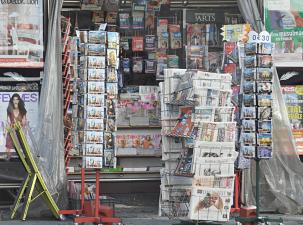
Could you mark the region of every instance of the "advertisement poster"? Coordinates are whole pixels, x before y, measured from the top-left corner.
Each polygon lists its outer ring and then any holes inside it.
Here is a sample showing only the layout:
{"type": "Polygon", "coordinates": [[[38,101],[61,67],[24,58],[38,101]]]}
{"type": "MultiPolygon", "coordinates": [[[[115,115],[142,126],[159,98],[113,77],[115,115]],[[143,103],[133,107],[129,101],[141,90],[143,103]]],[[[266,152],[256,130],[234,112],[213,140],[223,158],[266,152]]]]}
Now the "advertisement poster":
{"type": "Polygon", "coordinates": [[[7,137],[6,127],[14,121],[18,121],[22,123],[23,126],[29,126],[31,130],[34,134],[37,127],[38,110],[39,98],[39,84],[34,82],[32,83],[21,84],[15,85],[1,85],[0,88],[0,154],[7,152],[13,152],[13,144],[10,138],[7,137]]]}
{"type": "Polygon", "coordinates": [[[298,154],[303,155],[303,85],[290,85],[288,86],[282,86],[282,91],[287,109],[293,135],[297,146],[298,154]]]}
{"type": "Polygon", "coordinates": [[[1,19],[0,22],[0,67],[18,67],[39,68],[43,68],[43,0],[23,0],[21,1],[0,1],[0,15],[1,19]]]}
{"type": "Polygon", "coordinates": [[[302,56],[303,54],[302,44],[303,40],[303,0],[266,0],[264,4],[265,14],[265,22],[266,30],[271,33],[272,38],[272,42],[275,43],[275,48],[273,56],[275,62],[302,62],[303,60],[302,56]]]}

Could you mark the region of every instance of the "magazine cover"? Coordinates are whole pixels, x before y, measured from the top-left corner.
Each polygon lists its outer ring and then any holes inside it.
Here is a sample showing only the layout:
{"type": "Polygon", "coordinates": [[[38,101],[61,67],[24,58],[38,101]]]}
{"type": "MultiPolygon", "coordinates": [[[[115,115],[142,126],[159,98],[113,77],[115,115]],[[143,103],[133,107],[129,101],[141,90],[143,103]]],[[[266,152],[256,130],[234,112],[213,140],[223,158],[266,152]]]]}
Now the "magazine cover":
{"type": "Polygon", "coordinates": [[[255,158],[256,147],[254,146],[249,146],[241,145],[240,150],[245,158],[255,158]]]}
{"type": "Polygon", "coordinates": [[[80,41],[80,43],[87,43],[88,41],[88,31],[76,31],[76,34],[80,41]]]}
{"type": "Polygon", "coordinates": [[[95,12],[97,11],[93,12],[92,22],[97,24],[104,23],[105,21],[104,12],[95,12]]]}
{"type": "Polygon", "coordinates": [[[103,6],[103,1],[101,0],[82,0],[81,3],[81,10],[101,10],[102,4],[103,6]]]}
{"type": "Polygon", "coordinates": [[[88,69],[87,72],[87,80],[92,81],[104,81],[105,79],[106,74],[105,69],[88,69]]]}
{"type": "Polygon", "coordinates": [[[129,58],[123,58],[122,60],[122,64],[123,72],[128,74],[129,72],[130,74],[131,62],[129,58]]]}
{"type": "Polygon", "coordinates": [[[129,44],[129,40],[126,38],[121,37],[120,44],[121,48],[126,51],[128,51],[130,49],[129,44]]]}
{"type": "Polygon", "coordinates": [[[92,44],[106,44],[106,32],[104,31],[89,31],[88,36],[88,42],[92,44]]]}
{"type": "Polygon", "coordinates": [[[195,176],[193,177],[192,186],[195,188],[207,187],[208,188],[221,188],[221,190],[224,189],[233,190],[234,186],[234,176],[218,177],[211,177],[199,176],[195,176]]]}
{"type": "Polygon", "coordinates": [[[171,49],[178,49],[182,48],[182,37],[181,32],[174,32],[170,33],[170,43],[171,49]]]}
{"type": "Polygon", "coordinates": [[[216,142],[233,142],[235,141],[236,133],[236,123],[234,122],[201,122],[198,133],[197,140],[201,141],[216,142]]]}
{"type": "Polygon", "coordinates": [[[272,73],[272,69],[270,68],[257,68],[257,79],[261,81],[271,81],[273,77],[272,73]]]}
{"type": "Polygon", "coordinates": [[[117,71],[115,67],[107,67],[107,82],[118,82],[118,76],[117,71]]]}
{"type": "Polygon", "coordinates": [[[107,32],[108,46],[108,48],[117,49],[119,45],[119,33],[115,32],[107,32]]]}
{"type": "Polygon", "coordinates": [[[156,71],[157,65],[155,60],[145,60],[145,68],[144,72],[148,74],[149,73],[156,73],[156,71]]]}
{"type": "Polygon", "coordinates": [[[110,149],[106,149],[105,151],[104,149],[104,166],[109,167],[115,167],[115,160],[116,162],[115,154],[114,150],[110,149]]]}
{"type": "Polygon", "coordinates": [[[104,107],[104,94],[87,94],[87,105],[89,106],[104,107]]]}
{"type": "Polygon", "coordinates": [[[106,89],[107,97],[110,99],[117,98],[118,94],[118,84],[116,83],[106,83],[106,89]]]}
{"type": "Polygon", "coordinates": [[[197,90],[195,90],[195,94],[194,99],[197,105],[200,106],[207,106],[218,107],[230,106],[231,101],[231,97],[232,93],[230,89],[230,91],[223,91],[205,88],[197,88],[197,90]]]}
{"type": "Polygon", "coordinates": [[[171,132],[171,135],[175,136],[184,137],[190,137],[193,129],[192,114],[192,107],[183,107],[180,109],[180,113],[177,124],[175,126],[171,132]]]}
{"type": "Polygon", "coordinates": [[[91,69],[100,69],[105,68],[105,57],[103,56],[88,56],[87,58],[88,68],[91,69]]]}
{"type": "Polygon", "coordinates": [[[116,67],[117,63],[118,65],[117,54],[117,50],[115,49],[107,49],[107,61],[109,66],[116,67]]]}
{"type": "Polygon", "coordinates": [[[237,43],[235,42],[224,42],[224,57],[225,55],[224,63],[228,64],[231,63],[237,63],[238,61],[239,55],[238,57],[238,52],[237,43]]]}
{"type": "Polygon", "coordinates": [[[270,133],[258,133],[257,136],[257,142],[259,146],[271,146],[272,144],[272,134],[270,133]]]}
{"type": "Polygon", "coordinates": [[[156,79],[159,80],[163,80],[164,78],[164,73],[165,69],[169,68],[168,67],[167,62],[167,56],[163,57],[165,56],[161,57],[158,57],[157,60],[157,66],[156,79]]]}
{"type": "Polygon", "coordinates": [[[114,118],[107,118],[106,125],[106,132],[115,132],[117,130],[116,123],[116,119],[114,118]]]}
{"type": "Polygon", "coordinates": [[[104,123],[103,119],[86,119],[86,130],[104,130],[104,123]]]}
{"type": "Polygon", "coordinates": [[[90,56],[105,56],[106,54],[106,48],[104,44],[87,44],[87,54],[90,56]]]}
{"type": "Polygon", "coordinates": [[[85,138],[84,142],[89,143],[103,143],[103,137],[104,133],[99,131],[86,131],[84,132],[85,134],[85,138]]]}
{"type": "Polygon", "coordinates": [[[145,12],[145,30],[146,30],[150,31],[155,29],[155,12],[153,11],[149,11],[145,12]]]}
{"type": "Polygon", "coordinates": [[[104,93],[105,91],[105,83],[103,82],[92,81],[88,81],[87,84],[87,93],[104,93]]]}
{"type": "Polygon", "coordinates": [[[86,109],[86,114],[85,118],[92,119],[103,119],[104,117],[104,108],[102,107],[87,106],[86,109]]]}
{"type": "Polygon", "coordinates": [[[262,158],[266,159],[268,158],[272,158],[273,156],[272,147],[270,146],[259,146],[257,149],[258,158],[262,159],[262,158]]]}
{"type": "Polygon", "coordinates": [[[155,150],[160,151],[161,147],[161,134],[129,134],[127,135],[117,135],[116,137],[116,141],[118,145],[117,147],[120,152],[121,153],[128,150],[125,150],[121,151],[123,149],[139,149],[146,150],[151,149],[155,150]]]}
{"type": "Polygon", "coordinates": [[[144,50],[144,42],[143,37],[135,36],[137,37],[133,37],[132,40],[132,51],[135,52],[139,52],[144,50]]]}
{"type": "Polygon", "coordinates": [[[129,13],[120,13],[119,16],[119,25],[120,29],[129,29],[130,27],[130,17],[129,13]]]}
{"type": "Polygon", "coordinates": [[[243,131],[248,132],[252,132],[256,130],[256,121],[254,120],[242,120],[242,127],[243,131]]]}
{"type": "Polygon", "coordinates": [[[115,100],[111,99],[107,99],[106,102],[107,106],[106,110],[107,108],[107,116],[111,117],[115,117],[116,113],[116,106],[117,104],[115,100]]]}
{"type": "Polygon", "coordinates": [[[133,57],[132,62],[133,62],[132,65],[132,69],[133,73],[142,73],[143,69],[143,58],[141,57],[133,57]]]}
{"type": "Polygon", "coordinates": [[[168,42],[169,44],[168,38],[169,40],[169,33],[167,32],[160,32],[162,33],[158,33],[158,48],[161,49],[168,49],[169,45],[168,42]]]}
{"type": "Polygon", "coordinates": [[[168,63],[168,68],[179,68],[179,57],[176,55],[167,55],[168,63]]]}
{"type": "MultiPolygon", "coordinates": [[[[105,19],[107,24],[111,25],[112,24],[117,24],[117,12],[113,11],[107,11],[106,13],[106,17],[105,19]]],[[[109,29],[109,26],[108,27],[109,29]]]]}
{"type": "Polygon", "coordinates": [[[237,64],[235,63],[232,63],[228,64],[224,64],[224,73],[228,73],[232,75],[233,81],[236,83],[241,83],[238,81],[237,72],[237,64]]]}
{"type": "Polygon", "coordinates": [[[186,60],[188,70],[189,69],[201,69],[201,70],[205,69],[204,59],[206,59],[202,56],[188,56],[186,60]]]}
{"type": "Polygon", "coordinates": [[[102,168],[103,158],[104,157],[83,157],[84,161],[85,168],[94,168],[99,169],[97,168],[102,168]]]}
{"type": "Polygon", "coordinates": [[[156,36],[154,35],[146,35],[145,38],[145,50],[152,51],[156,49],[156,36]]]}
{"type": "MultiPolygon", "coordinates": [[[[115,145],[114,146],[115,142],[114,138],[113,133],[109,132],[105,132],[104,135],[104,144],[105,142],[104,148],[107,149],[114,149],[115,145]]],[[[104,153],[105,155],[105,152],[104,153]]]]}
{"type": "Polygon", "coordinates": [[[259,107],[258,110],[258,119],[261,120],[270,120],[272,117],[272,111],[271,107],[259,107]]]}
{"type": "Polygon", "coordinates": [[[169,24],[168,27],[168,32],[172,33],[176,32],[180,32],[181,28],[179,24],[169,24]]]}
{"type": "Polygon", "coordinates": [[[132,14],[133,23],[132,24],[133,29],[144,29],[144,12],[138,11],[133,11],[132,14]]]}
{"type": "Polygon", "coordinates": [[[164,32],[168,32],[168,19],[158,19],[157,24],[157,34],[163,33],[164,32]]]}
{"type": "MultiPolygon", "coordinates": [[[[0,46],[1,51],[0,54],[0,65],[7,68],[14,67],[43,68],[43,54],[44,50],[43,29],[44,22],[43,15],[44,10],[43,1],[39,1],[1,1],[0,5],[1,17],[1,23],[0,35],[1,39],[0,46]]],[[[68,29],[65,22],[62,26],[64,31],[68,29]]]]}
{"type": "Polygon", "coordinates": [[[205,37],[203,37],[202,33],[203,29],[205,32],[205,25],[199,24],[187,24],[187,45],[190,46],[200,46],[206,44],[205,41],[206,43],[205,37]]]}
{"type": "Polygon", "coordinates": [[[103,154],[103,144],[85,144],[85,148],[84,155],[89,155],[87,156],[91,155],[94,156],[92,155],[102,156],[103,154]]]}

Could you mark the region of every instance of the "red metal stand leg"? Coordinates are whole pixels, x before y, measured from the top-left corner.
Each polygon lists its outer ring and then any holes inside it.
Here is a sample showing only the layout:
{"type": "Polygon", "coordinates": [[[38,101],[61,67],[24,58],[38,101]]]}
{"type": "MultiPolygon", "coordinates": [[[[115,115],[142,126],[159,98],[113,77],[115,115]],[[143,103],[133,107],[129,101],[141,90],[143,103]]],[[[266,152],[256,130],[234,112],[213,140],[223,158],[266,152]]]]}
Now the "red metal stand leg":
{"type": "Polygon", "coordinates": [[[84,195],[85,192],[85,169],[83,168],[81,168],[81,210],[84,210],[85,193],[84,195]]]}

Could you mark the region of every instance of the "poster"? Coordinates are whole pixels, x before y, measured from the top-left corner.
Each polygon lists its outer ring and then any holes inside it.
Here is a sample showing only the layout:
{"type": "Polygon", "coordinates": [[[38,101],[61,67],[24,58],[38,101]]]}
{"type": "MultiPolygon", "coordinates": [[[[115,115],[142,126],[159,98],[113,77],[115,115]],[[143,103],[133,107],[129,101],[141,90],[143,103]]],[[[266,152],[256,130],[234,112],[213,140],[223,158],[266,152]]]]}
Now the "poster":
{"type": "Polygon", "coordinates": [[[265,22],[266,30],[271,33],[272,38],[272,42],[275,43],[275,48],[273,56],[275,62],[302,62],[303,60],[302,56],[303,54],[302,44],[303,40],[303,0],[266,0],[264,4],[265,14],[265,22]]]}
{"type": "Polygon", "coordinates": [[[39,68],[43,67],[43,0],[23,0],[21,1],[0,1],[0,18],[1,16],[0,25],[0,67],[18,67],[39,68]]]}
{"type": "Polygon", "coordinates": [[[7,140],[7,135],[6,128],[10,120],[16,119],[23,122],[23,124],[27,124],[31,129],[35,136],[35,131],[37,127],[38,110],[39,96],[39,87],[38,83],[26,83],[28,84],[12,85],[1,85],[0,88],[0,154],[5,153],[10,148],[10,152],[14,152],[13,147],[11,140],[7,140]],[[18,109],[18,115],[8,114],[8,111],[12,112],[13,108],[18,109]],[[16,106],[14,107],[13,100],[15,100],[16,106]],[[8,146],[8,149],[5,147],[8,146]]]}
{"type": "Polygon", "coordinates": [[[282,86],[282,91],[287,109],[291,127],[292,129],[293,136],[295,140],[297,146],[298,154],[303,155],[303,121],[302,123],[303,115],[303,85],[290,85],[288,86],[282,86]]]}

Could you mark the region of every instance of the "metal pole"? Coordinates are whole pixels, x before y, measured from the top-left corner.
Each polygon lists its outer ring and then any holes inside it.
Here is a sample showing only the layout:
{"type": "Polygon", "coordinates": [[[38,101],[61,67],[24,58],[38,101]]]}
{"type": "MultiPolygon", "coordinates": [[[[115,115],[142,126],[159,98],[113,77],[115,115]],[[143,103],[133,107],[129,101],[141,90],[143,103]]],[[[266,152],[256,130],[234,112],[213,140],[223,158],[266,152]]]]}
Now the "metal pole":
{"type": "Polygon", "coordinates": [[[260,173],[260,167],[259,162],[260,164],[260,159],[258,158],[256,158],[256,217],[259,218],[260,208],[259,210],[260,205],[259,200],[260,202],[259,196],[260,198],[260,175],[259,177],[260,173]]]}

